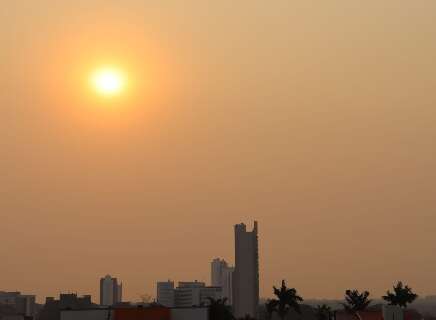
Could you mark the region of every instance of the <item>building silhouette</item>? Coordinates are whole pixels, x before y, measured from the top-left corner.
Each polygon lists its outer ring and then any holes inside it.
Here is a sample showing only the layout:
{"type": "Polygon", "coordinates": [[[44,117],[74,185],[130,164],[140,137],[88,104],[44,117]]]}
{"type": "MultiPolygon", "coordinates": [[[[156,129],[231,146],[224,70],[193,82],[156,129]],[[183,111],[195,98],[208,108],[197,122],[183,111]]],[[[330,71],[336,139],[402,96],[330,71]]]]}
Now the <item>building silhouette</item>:
{"type": "MultiPolygon", "coordinates": [[[[11,307],[16,314],[31,317],[35,314],[35,295],[24,295],[19,292],[8,292],[0,291],[0,305],[5,306],[11,307]]],[[[0,319],[2,316],[0,313],[0,319]]]]}
{"type": "Polygon", "coordinates": [[[235,269],[233,275],[233,307],[236,318],[240,318],[249,315],[252,317],[257,317],[257,310],[259,303],[259,273],[258,250],[258,225],[256,220],[252,231],[246,231],[246,225],[242,223],[235,225],[235,269]]]}
{"type": "Polygon", "coordinates": [[[227,262],[223,259],[215,258],[211,263],[211,285],[215,287],[222,287],[222,297],[227,299],[227,303],[231,305],[233,302],[232,295],[233,297],[232,290],[232,282],[234,267],[228,266],[227,262]]]}
{"type": "Polygon", "coordinates": [[[92,303],[90,295],[85,295],[80,297],[73,293],[67,293],[65,294],[60,294],[59,299],[55,299],[54,297],[46,297],[46,301],[38,316],[38,320],[61,320],[61,311],[66,309],[71,310],[81,310],[93,308],[98,306],[92,303]]]}
{"type": "Polygon", "coordinates": [[[117,278],[113,278],[109,275],[104,276],[106,277],[100,279],[100,305],[105,306],[111,306],[121,302],[122,300],[122,283],[118,284],[117,278]]]}

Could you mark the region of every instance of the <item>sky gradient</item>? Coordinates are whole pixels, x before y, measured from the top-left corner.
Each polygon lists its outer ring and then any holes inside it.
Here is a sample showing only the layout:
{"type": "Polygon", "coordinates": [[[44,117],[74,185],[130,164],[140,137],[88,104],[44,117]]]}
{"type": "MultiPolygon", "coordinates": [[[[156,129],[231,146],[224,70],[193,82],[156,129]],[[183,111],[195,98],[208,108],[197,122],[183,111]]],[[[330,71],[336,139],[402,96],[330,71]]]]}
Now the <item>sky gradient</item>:
{"type": "Polygon", "coordinates": [[[422,295],[435,293],[436,157],[436,2],[432,0],[330,1],[253,0],[107,1],[4,0],[0,12],[0,258],[0,289],[38,293],[38,300],[66,291],[92,294],[97,302],[99,277],[109,273],[123,280],[126,299],[138,299],[143,292],[155,295],[155,280],[209,280],[209,262],[217,256],[233,262],[233,224],[259,220],[261,296],[270,296],[272,286],[284,278],[305,297],[341,297],[346,288],[368,289],[378,297],[397,280],[404,280],[422,295]],[[95,96],[85,84],[90,69],[113,62],[128,72],[132,83],[124,97],[110,101],[95,96]]]}

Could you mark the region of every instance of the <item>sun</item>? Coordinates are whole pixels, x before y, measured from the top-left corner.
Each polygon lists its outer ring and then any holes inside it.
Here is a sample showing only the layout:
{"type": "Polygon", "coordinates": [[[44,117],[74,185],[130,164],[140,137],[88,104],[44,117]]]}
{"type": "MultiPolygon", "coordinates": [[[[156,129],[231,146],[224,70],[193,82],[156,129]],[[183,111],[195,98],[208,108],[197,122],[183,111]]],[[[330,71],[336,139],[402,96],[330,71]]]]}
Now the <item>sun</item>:
{"type": "Polygon", "coordinates": [[[91,84],[95,91],[101,95],[106,97],[120,95],[125,88],[126,84],[126,78],[123,72],[117,68],[111,67],[103,67],[94,71],[91,76],[91,84]]]}

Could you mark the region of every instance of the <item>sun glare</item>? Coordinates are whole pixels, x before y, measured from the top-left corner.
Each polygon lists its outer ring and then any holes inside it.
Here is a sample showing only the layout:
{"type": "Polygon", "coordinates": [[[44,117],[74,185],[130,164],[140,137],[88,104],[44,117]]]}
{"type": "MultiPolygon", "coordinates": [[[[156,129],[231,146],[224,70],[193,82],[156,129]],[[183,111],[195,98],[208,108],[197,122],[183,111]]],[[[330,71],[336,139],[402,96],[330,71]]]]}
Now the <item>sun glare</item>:
{"type": "Polygon", "coordinates": [[[92,74],[91,79],[91,83],[96,92],[104,96],[112,96],[119,95],[123,90],[125,86],[126,82],[125,76],[121,71],[114,68],[102,68],[97,70],[92,74]]]}

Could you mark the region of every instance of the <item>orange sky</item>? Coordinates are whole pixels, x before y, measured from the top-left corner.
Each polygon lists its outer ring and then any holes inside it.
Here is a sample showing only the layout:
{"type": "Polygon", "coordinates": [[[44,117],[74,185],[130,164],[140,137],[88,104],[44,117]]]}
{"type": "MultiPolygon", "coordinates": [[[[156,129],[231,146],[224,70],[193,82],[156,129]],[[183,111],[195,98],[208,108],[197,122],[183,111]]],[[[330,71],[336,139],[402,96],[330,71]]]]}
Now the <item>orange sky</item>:
{"type": "Polygon", "coordinates": [[[0,289],[38,293],[38,299],[64,291],[98,294],[98,278],[109,273],[124,280],[126,299],[137,299],[142,292],[154,294],[156,279],[209,280],[209,261],[218,256],[233,262],[233,223],[260,221],[261,296],[269,296],[271,286],[284,278],[306,297],[340,297],[346,288],[368,289],[379,296],[396,280],[404,280],[423,295],[436,292],[435,285],[436,159],[436,115],[436,4],[433,0],[332,1],[282,0],[203,1],[199,0],[148,1],[130,0],[119,1],[77,0],[73,2],[12,0],[3,2],[0,14],[0,210],[0,289]],[[99,98],[85,85],[91,70],[108,62],[126,69],[132,84],[126,94],[110,101],[99,98]]]}

